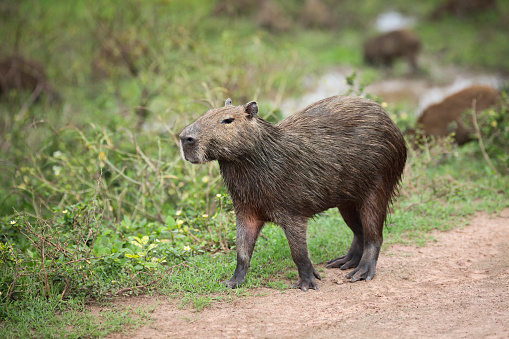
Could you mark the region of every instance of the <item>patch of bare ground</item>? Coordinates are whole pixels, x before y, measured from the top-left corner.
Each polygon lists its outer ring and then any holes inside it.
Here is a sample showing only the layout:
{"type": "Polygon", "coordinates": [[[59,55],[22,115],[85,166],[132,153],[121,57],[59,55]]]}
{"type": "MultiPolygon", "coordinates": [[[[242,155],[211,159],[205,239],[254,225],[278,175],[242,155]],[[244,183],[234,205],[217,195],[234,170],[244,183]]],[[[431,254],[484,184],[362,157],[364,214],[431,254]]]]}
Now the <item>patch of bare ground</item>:
{"type": "Polygon", "coordinates": [[[121,300],[121,304],[137,306],[157,304],[150,323],[132,332],[111,334],[109,338],[330,338],[368,337],[375,338],[509,338],[509,209],[505,209],[498,217],[480,213],[466,227],[448,232],[435,232],[436,241],[424,247],[394,245],[381,253],[376,278],[370,282],[350,283],[344,279],[345,272],[330,268],[319,285],[320,290],[304,293],[299,290],[282,290],[260,289],[252,291],[254,296],[236,299],[232,302],[218,302],[201,311],[178,308],[178,303],[167,298],[146,296],[121,300]]]}

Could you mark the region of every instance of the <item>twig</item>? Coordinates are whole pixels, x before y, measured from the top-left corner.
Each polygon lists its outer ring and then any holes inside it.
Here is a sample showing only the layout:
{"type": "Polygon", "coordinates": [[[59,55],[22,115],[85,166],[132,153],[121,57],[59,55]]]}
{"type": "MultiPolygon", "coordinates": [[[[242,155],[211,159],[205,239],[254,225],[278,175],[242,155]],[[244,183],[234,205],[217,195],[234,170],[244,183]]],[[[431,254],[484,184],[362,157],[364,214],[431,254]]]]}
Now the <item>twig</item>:
{"type": "Polygon", "coordinates": [[[48,273],[46,272],[45,263],[45,243],[44,238],[41,238],[42,242],[41,261],[42,267],[44,275],[45,289],[45,295],[48,299],[50,293],[50,289],[48,277],[48,273]]]}
{"type": "Polygon", "coordinates": [[[150,286],[159,283],[166,275],[169,271],[173,271],[176,267],[184,266],[189,267],[185,262],[178,264],[171,267],[167,269],[164,273],[164,275],[157,279],[147,284],[139,286],[137,286],[126,288],[121,289],[114,293],[114,295],[118,295],[138,289],[140,290],[145,289],[150,286]]]}
{"type": "Polygon", "coordinates": [[[39,83],[28,99],[24,102],[22,107],[17,117],[17,120],[21,121],[30,107],[35,101],[42,92],[43,88],[43,86],[39,83]]]}
{"type": "Polygon", "coordinates": [[[493,171],[493,172],[498,173],[498,171],[494,166],[489,157],[485,149],[485,148],[481,134],[481,132],[477,121],[476,106],[476,100],[474,99],[472,103],[473,111],[473,124],[475,129],[476,135],[478,139],[480,148],[484,158],[486,161],[488,165],[493,171]]]}
{"type": "Polygon", "coordinates": [[[448,192],[444,192],[440,194],[439,195],[430,197],[428,200],[424,201],[413,203],[407,206],[403,211],[403,213],[407,212],[409,209],[415,206],[427,203],[437,199],[441,198],[446,195],[447,195],[448,192]]]}

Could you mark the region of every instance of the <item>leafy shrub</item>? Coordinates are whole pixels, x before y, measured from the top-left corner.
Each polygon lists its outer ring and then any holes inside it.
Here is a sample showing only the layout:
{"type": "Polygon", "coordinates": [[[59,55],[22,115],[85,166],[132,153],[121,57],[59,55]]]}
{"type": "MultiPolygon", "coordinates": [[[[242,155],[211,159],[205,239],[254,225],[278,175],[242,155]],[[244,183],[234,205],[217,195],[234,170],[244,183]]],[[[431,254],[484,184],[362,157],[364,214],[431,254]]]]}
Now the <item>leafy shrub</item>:
{"type": "Polygon", "coordinates": [[[477,119],[478,121],[477,132],[481,139],[481,151],[485,150],[485,156],[487,161],[492,162],[493,169],[504,175],[509,175],[509,97],[507,93],[503,91],[500,107],[486,110],[481,113],[477,119]]]}
{"type": "Polygon", "coordinates": [[[84,201],[72,206],[54,210],[53,218],[46,220],[20,216],[2,223],[0,229],[5,238],[0,244],[0,301],[5,302],[11,299],[17,300],[29,296],[73,296],[100,297],[138,289],[160,280],[166,271],[165,266],[173,267],[184,261],[190,256],[208,251],[229,251],[234,245],[234,235],[232,224],[233,211],[229,197],[218,193],[214,202],[218,205],[216,213],[211,216],[204,214],[184,216],[180,210],[176,214],[176,218],[169,216],[165,218],[165,222],[150,222],[145,219],[134,222],[126,215],[120,224],[112,224],[102,219],[104,210],[99,207],[97,200],[84,201]]]}

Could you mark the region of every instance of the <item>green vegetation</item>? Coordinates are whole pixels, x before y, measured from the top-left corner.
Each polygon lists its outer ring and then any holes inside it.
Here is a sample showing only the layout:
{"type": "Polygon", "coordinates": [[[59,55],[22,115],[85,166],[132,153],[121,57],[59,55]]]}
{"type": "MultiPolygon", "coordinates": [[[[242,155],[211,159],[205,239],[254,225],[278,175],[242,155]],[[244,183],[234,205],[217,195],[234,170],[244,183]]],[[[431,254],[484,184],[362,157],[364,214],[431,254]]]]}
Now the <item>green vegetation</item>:
{"type": "MultiPolygon", "coordinates": [[[[279,107],[282,99],[302,94],[304,76],[324,72],[328,67],[344,64],[362,68],[361,45],[375,16],[385,9],[381,0],[346,1],[332,11],[337,20],[333,28],[305,29],[298,22],[298,1],[277,2],[296,18],[289,31],[271,32],[257,27],[254,9],[236,14],[214,14],[215,2],[202,0],[141,2],[135,0],[106,2],[42,0],[33,2],[8,1],[0,6],[2,46],[5,53],[15,52],[41,61],[61,100],[53,102],[46,96],[31,104],[30,93],[7,92],[0,103],[0,337],[96,337],[148,322],[150,310],[113,307],[99,317],[92,315],[87,306],[90,301],[109,303],[115,296],[159,292],[179,299],[180,303],[199,309],[218,299],[226,300],[251,293],[253,287],[287,288],[298,278],[283,231],[273,225],[266,225],[258,242],[246,285],[236,290],[226,290],[219,282],[228,279],[235,269],[235,217],[215,163],[196,167],[180,159],[177,136],[181,129],[209,108],[219,106],[230,96],[235,105],[258,99],[262,116],[273,123],[283,117],[279,107]]],[[[482,143],[472,143],[460,149],[445,141],[411,150],[400,197],[386,228],[385,246],[395,242],[423,244],[430,239],[429,230],[446,230],[462,224],[466,217],[479,210],[496,212],[508,206],[509,100],[506,96],[500,109],[486,111],[478,118],[482,143]]],[[[505,38],[509,30],[509,4],[499,3],[500,10],[469,20],[450,18],[431,23],[423,17],[440,1],[420,2],[396,1],[393,8],[422,19],[416,29],[422,36],[426,54],[441,60],[482,69],[509,71],[505,38]],[[456,30],[461,38],[441,33],[456,30]]],[[[319,264],[347,250],[352,236],[336,210],[331,210],[316,218],[309,226],[309,246],[313,263],[319,264]]],[[[390,105],[387,110],[403,130],[414,125],[414,120],[390,105]]],[[[354,74],[347,79],[356,95],[364,89],[354,74]]],[[[368,78],[381,77],[383,73],[369,68],[368,78]]]]}

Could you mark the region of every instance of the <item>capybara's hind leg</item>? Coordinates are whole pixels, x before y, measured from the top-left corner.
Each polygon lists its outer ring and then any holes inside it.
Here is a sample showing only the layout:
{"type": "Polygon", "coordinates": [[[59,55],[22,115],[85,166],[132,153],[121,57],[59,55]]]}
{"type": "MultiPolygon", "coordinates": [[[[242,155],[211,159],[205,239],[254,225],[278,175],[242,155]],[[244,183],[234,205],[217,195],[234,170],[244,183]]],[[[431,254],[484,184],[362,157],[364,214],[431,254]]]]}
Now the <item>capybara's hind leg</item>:
{"type": "Polygon", "coordinates": [[[350,248],[346,254],[337,258],[331,260],[327,262],[326,268],[339,268],[343,270],[357,267],[363,254],[364,244],[364,238],[361,219],[359,212],[353,204],[339,206],[338,208],[345,222],[353,232],[353,239],[350,248]]]}
{"type": "Polygon", "coordinates": [[[372,280],[376,272],[376,266],[380,250],[383,240],[383,227],[386,215],[386,206],[388,202],[380,198],[384,196],[383,192],[374,192],[370,193],[367,197],[360,209],[360,216],[363,228],[364,242],[364,250],[360,261],[356,269],[346,275],[345,278],[349,279],[353,282],[360,280],[372,280]]]}

